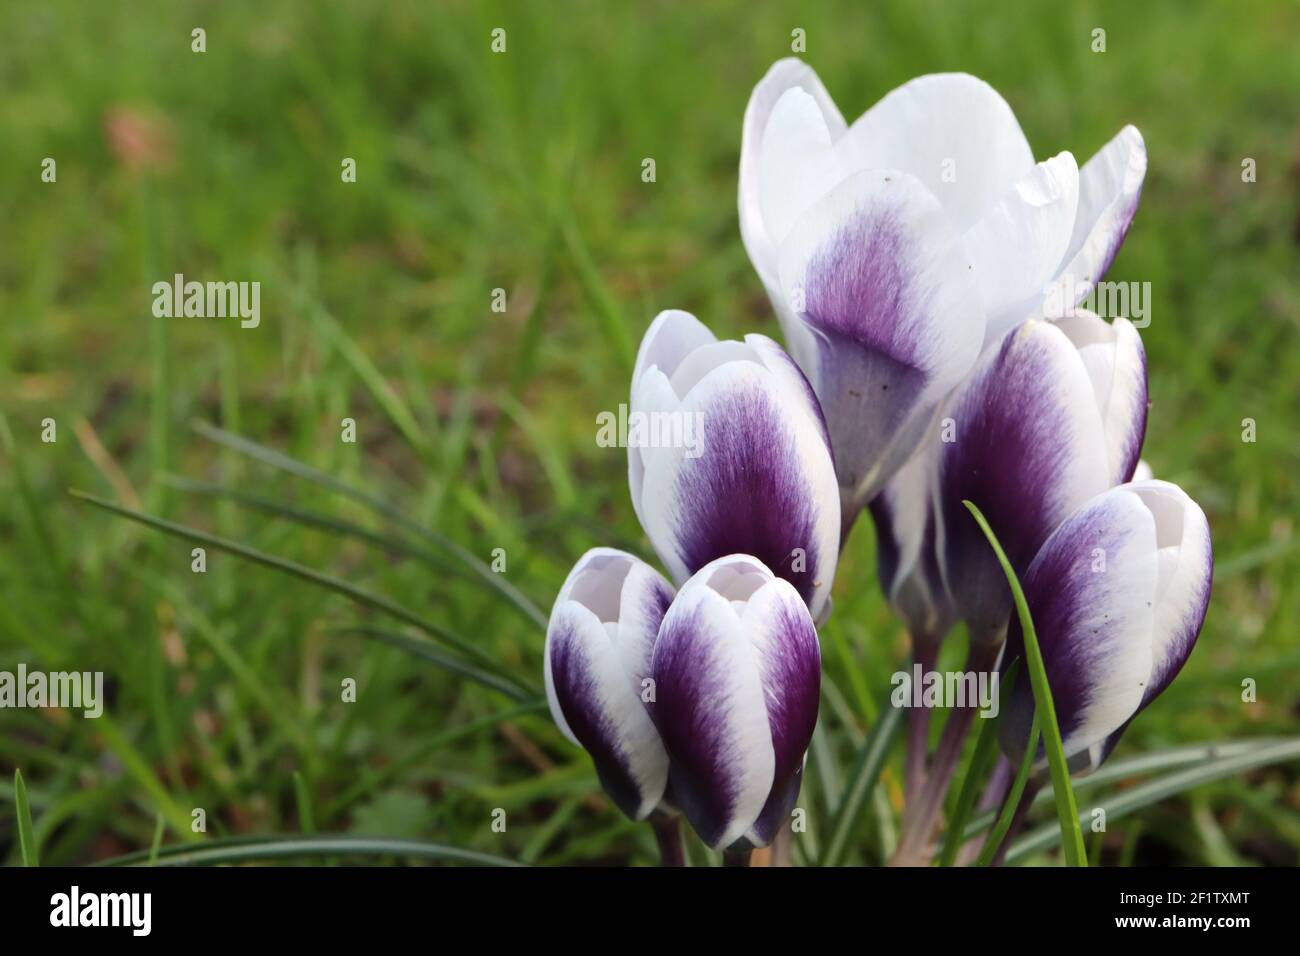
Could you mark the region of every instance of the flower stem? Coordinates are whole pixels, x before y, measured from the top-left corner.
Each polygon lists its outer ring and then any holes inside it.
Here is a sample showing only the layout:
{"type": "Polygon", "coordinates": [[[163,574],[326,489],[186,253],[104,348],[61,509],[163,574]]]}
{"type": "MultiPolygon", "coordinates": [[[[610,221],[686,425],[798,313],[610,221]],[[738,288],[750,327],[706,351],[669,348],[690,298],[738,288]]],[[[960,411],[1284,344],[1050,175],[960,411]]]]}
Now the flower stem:
{"type": "Polygon", "coordinates": [[[750,864],[750,859],[753,852],[752,848],[742,849],[744,850],[728,849],[723,851],[723,863],[725,867],[748,867],[750,864]]]}
{"type": "Polygon", "coordinates": [[[661,856],[661,866],[670,867],[685,867],[684,845],[679,817],[656,810],[651,816],[649,821],[654,832],[661,856]]]}

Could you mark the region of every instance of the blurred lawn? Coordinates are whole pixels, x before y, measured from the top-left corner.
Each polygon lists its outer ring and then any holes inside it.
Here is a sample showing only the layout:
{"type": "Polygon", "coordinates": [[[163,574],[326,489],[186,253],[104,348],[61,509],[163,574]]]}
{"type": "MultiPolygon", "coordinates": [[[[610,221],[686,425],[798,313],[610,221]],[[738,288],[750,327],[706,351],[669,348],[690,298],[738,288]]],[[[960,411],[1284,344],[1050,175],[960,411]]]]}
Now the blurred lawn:
{"type": "MultiPolygon", "coordinates": [[[[215,482],[371,526],[367,509],[212,445],[187,427],[192,418],[218,423],[368,490],[485,559],[505,548],[509,579],[545,610],[574,558],[597,543],[649,553],[628,501],[624,452],[594,445],[595,415],[625,399],[634,344],[658,309],[689,308],[723,335],[778,331],[740,242],[734,202],[741,116],[752,86],[804,27],[811,62],[849,119],[911,75],[962,69],[987,79],[1010,100],[1039,158],[1068,147],[1083,161],[1127,121],[1142,129],[1151,158],[1141,211],[1109,278],[1151,282],[1149,462],[1205,505],[1218,556],[1214,597],[1201,643],[1180,679],[1129,731],[1118,757],[1188,741],[1294,733],[1300,716],[1300,560],[1295,523],[1300,455],[1300,127],[1300,6],[1295,3],[1000,4],[891,2],[782,6],[735,3],[136,3],[15,0],[0,7],[0,410],[11,439],[0,445],[0,666],[108,671],[111,703],[98,722],[55,711],[0,712],[0,858],[16,859],[10,780],[21,766],[31,792],[44,863],[77,863],[150,846],[158,813],[185,840],[192,807],[206,809],[209,836],[316,828],[415,837],[543,863],[653,861],[649,829],[625,822],[598,794],[587,758],[563,741],[543,710],[499,718],[510,702],[398,652],[330,629],[375,616],[307,584],[210,549],[206,576],[190,573],[190,545],[69,500],[64,489],[82,488],[336,574],[439,622],[540,684],[542,633],[466,578],[168,483],[168,475],[215,482]],[[261,281],[262,327],[242,331],[235,319],[152,319],[150,285],[179,271],[189,278],[261,281]],[[359,444],[339,442],[341,418],[358,420],[359,444]],[[489,32],[507,29],[507,54],[489,53],[489,32]],[[358,182],[340,183],[340,161],[356,158],[358,182]],[[58,160],[56,185],[39,181],[45,156],[58,160]],[[44,417],[57,419],[58,443],[40,443],[44,417]],[[207,29],[207,53],[190,52],[193,27],[207,29]],[[339,701],[343,678],[357,679],[357,703],[339,701]],[[1241,183],[1242,158],[1256,159],[1258,182],[1241,183]],[[1245,677],[1258,681],[1258,703],[1240,702],[1245,677]],[[488,308],[495,287],[508,291],[506,314],[488,308]],[[642,158],[656,159],[657,183],[641,182],[642,158]],[[1107,53],[1090,52],[1096,26],[1107,29],[1107,53]],[[1245,417],[1257,421],[1258,442],[1241,443],[1245,417]],[[509,815],[505,835],[489,827],[496,807],[509,815]]],[[[814,834],[906,645],[875,589],[869,523],[861,523],[842,563],[824,642],[828,691],[804,795],[814,834]]],[[[1298,862],[1300,789],[1295,765],[1200,789],[1112,825],[1105,860],[1136,836],[1138,863],[1298,862]]],[[[900,796],[896,767],[854,842],[853,860],[875,860],[900,796]]]]}

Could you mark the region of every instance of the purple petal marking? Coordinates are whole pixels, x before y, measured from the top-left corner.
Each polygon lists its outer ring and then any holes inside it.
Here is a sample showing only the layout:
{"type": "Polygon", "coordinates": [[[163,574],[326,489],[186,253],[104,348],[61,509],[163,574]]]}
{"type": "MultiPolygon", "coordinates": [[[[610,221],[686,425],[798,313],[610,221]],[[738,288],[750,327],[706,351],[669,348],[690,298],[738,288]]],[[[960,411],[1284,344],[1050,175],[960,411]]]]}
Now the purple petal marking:
{"type": "Polygon", "coordinates": [[[956,440],[943,446],[940,458],[940,523],[943,529],[944,578],[957,610],[980,640],[999,637],[1013,607],[1009,587],[989,544],[962,502],[969,499],[982,510],[1017,573],[1022,575],[1050,533],[1079,505],[1108,488],[1109,477],[1103,436],[1090,381],[1064,333],[1043,323],[1029,323],[1009,335],[980,367],[949,410],[956,429],[956,440]]]}
{"type": "Polygon", "coordinates": [[[734,763],[745,756],[733,753],[718,713],[719,702],[728,699],[727,675],[714,665],[711,642],[699,636],[709,627],[706,606],[700,602],[686,613],[667,616],[654,652],[656,699],[651,714],[670,754],[668,789],[701,838],[710,846],[716,846],[732,823],[733,810],[741,794],[734,763]]]}
{"type": "MultiPolygon", "coordinates": [[[[1038,640],[1067,758],[1121,730],[1135,712],[1150,671],[1149,646],[1156,578],[1154,525],[1140,501],[1125,489],[1113,489],[1078,511],[1050,537],[1021,579],[1038,640]],[[1097,721],[1091,710],[1117,700],[1121,713],[1100,732],[1078,738],[1087,720],[1097,721]],[[1107,560],[1104,572],[1094,566],[1098,552],[1107,560]],[[1128,665],[1129,660],[1143,665],[1136,669],[1128,665]]],[[[1004,677],[1012,661],[1021,661],[1003,720],[1002,739],[1013,754],[1021,752],[1028,734],[1034,706],[1030,680],[1025,668],[1023,633],[1017,616],[1012,616],[1001,666],[1004,677]]]]}
{"type": "Polygon", "coordinates": [[[588,659],[581,651],[581,641],[577,633],[578,624],[573,615],[565,614],[552,621],[548,650],[551,673],[557,698],[565,720],[574,735],[591,756],[601,784],[618,807],[630,818],[637,820],[643,797],[634,778],[613,724],[598,703],[598,681],[590,669],[588,659]]]}
{"type": "Polygon", "coordinates": [[[705,451],[698,459],[682,461],[676,491],[680,503],[675,534],[679,556],[692,574],[719,557],[737,553],[755,556],[779,576],[791,582],[806,602],[812,598],[825,555],[819,554],[815,503],[809,500],[809,488],[774,393],[763,388],[721,390],[705,410],[705,451]],[[802,572],[794,569],[796,549],[802,549],[805,560],[802,572]]]}
{"type": "Polygon", "coordinates": [[[786,589],[768,585],[752,598],[744,618],[745,625],[758,629],[755,635],[775,757],[774,783],[767,802],[750,831],[752,840],[759,845],[770,843],[779,828],[788,821],[799,794],[804,757],[817,722],[820,688],[820,650],[816,631],[806,608],[786,589]]]}

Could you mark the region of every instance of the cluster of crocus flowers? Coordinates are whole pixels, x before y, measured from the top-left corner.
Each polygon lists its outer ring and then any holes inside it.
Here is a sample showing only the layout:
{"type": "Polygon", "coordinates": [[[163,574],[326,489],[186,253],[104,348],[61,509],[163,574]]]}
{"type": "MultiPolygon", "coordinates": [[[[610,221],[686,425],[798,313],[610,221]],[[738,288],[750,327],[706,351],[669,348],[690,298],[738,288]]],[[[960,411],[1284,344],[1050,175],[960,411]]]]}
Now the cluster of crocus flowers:
{"type": "Polygon", "coordinates": [[[799,368],[776,343],[758,334],[721,342],[699,321],[685,312],[666,311],[654,320],[641,343],[631,386],[630,413],[699,416],[703,431],[694,445],[629,446],[629,488],[635,511],[677,589],[641,559],[612,549],[594,549],[580,560],[562,589],[551,616],[546,645],[546,684],[552,713],[565,734],[590,752],[603,786],[624,813],[641,820],[657,808],[682,812],[708,845],[719,848],[766,846],[789,817],[799,791],[804,756],[816,722],[820,685],[820,652],[814,620],[826,612],[838,554],[840,529],[839,499],[828,435],[815,395],[799,368]]]}
{"type": "MultiPolygon", "coordinates": [[[[1005,574],[965,504],[972,501],[986,517],[1025,588],[1071,766],[1090,769],[1105,759],[1129,722],[1173,680],[1195,643],[1209,602],[1212,556],[1206,516],[1178,487],[1143,474],[1139,460],[1148,422],[1146,355],[1135,325],[1077,308],[1113,261],[1135,214],[1147,163],[1138,130],[1126,126],[1081,168],[1068,151],[1037,163],[1009,105],[984,82],[960,73],[920,77],[891,92],[850,126],[809,66],[783,59],[755,88],[744,118],[739,191],[741,237],[771,300],[789,352],[761,334],[723,342],[687,312],[661,312],[643,338],[630,387],[632,413],[699,416],[703,447],[629,447],[629,482],[634,509],[668,577],[627,553],[598,548],[581,558],[557,599],[547,637],[546,682],[553,715],[564,732],[590,752],[605,790],[630,817],[680,810],[710,847],[765,846],[790,817],[817,714],[820,662],[817,628],[827,618],[838,553],[863,508],[874,517],[880,585],[927,662],[957,620],[967,625],[972,667],[1010,669],[1023,653],[1005,574]]],[[[953,713],[932,765],[910,764],[904,845],[913,857],[928,838],[971,714],[953,713]]],[[[999,734],[1008,759],[1020,759],[1035,705],[1027,680],[1015,684],[999,734]]],[[[925,725],[910,740],[924,747],[925,725]]]]}

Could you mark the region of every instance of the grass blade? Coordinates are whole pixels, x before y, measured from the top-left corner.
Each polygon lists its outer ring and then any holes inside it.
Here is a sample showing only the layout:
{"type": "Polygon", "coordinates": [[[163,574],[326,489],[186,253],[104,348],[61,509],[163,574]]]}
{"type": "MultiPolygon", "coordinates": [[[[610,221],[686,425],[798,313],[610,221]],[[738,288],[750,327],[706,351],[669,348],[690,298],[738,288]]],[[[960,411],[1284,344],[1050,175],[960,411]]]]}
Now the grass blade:
{"type": "Polygon", "coordinates": [[[1040,731],[1040,715],[1036,709],[1032,720],[1026,750],[1011,787],[1004,800],[1002,810],[994,827],[979,854],[976,863],[979,868],[989,866],[1010,829],[1014,819],[1035,760],[1040,731]]]}
{"type": "MultiPolygon", "coordinates": [[[[515,867],[521,864],[497,856],[443,845],[409,840],[353,835],[305,836],[290,834],[211,840],[200,846],[170,846],[162,848],[155,854],[157,866],[237,864],[247,862],[329,856],[366,857],[393,857],[443,862],[448,861],[484,866],[515,867]]],[[[139,851],[100,862],[98,866],[130,866],[149,862],[149,851],[139,851]]]]}
{"type": "Polygon", "coordinates": [[[458,636],[381,596],[357,587],[346,581],[297,563],[206,532],[129,509],[87,493],[71,490],[69,494],[94,506],[172,535],[220,549],[344,595],[356,602],[387,614],[418,628],[438,640],[460,651],[529,693],[538,694],[537,690],[521,682],[483,651],[458,636]]]}
{"type": "Polygon", "coordinates": [[[194,429],[205,438],[282,471],[327,488],[361,503],[401,527],[436,544],[470,569],[485,586],[494,591],[545,632],[549,619],[531,600],[480,559],[449,538],[431,529],[425,528],[389,504],[326,473],[275,450],[203,422],[193,422],[194,429]]]}
{"type": "Polygon", "coordinates": [[[395,648],[494,690],[517,702],[531,702],[542,698],[496,676],[441,652],[429,641],[391,630],[365,625],[355,625],[326,629],[336,633],[345,633],[369,638],[395,648]]]}
{"type": "MultiPolygon", "coordinates": [[[[1107,822],[1121,818],[1135,811],[1198,786],[1266,766],[1300,759],[1300,738],[1292,738],[1248,751],[1235,754],[1164,776],[1116,794],[1086,811],[1084,817],[1097,808],[1105,810],[1107,822]]],[[[1054,846],[1060,838],[1059,828],[1046,826],[1027,834],[1012,845],[1005,860],[1009,864],[1054,846]]]]}
{"type": "Polygon", "coordinates": [[[1068,866],[1086,866],[1087,862],[1076,804],[1050,688],[1032,619],[1019,581],[995,535],[977,506],[968,500],[963,503],[972,514],[991,545],[1005,574],[1012,593],[1021,626],[1028,672],[1032,687],[1036,713],[1041,713],[1041,727],[1062,836],[1063,850],[1068,866]]]}
{"type": "Polygon", "coordinates": [[[842,798],[832,820],[829,838],[819,863],[823,868],[838,865],[844,853],[853,825],[879,777],[893,737],[901,721],[901,708],[886,706],[881,709],[879,718],[860,748],[858,759],[851,771],[845,785],[842,798]]]}
{"type": "Polygon", "coordinates": [[[27,790],[20,770],[15,770],[14,785],[14,792],[17,820],[17,827],[21,862],[24,867],[39,867],[38,853],[27,790]]]}

